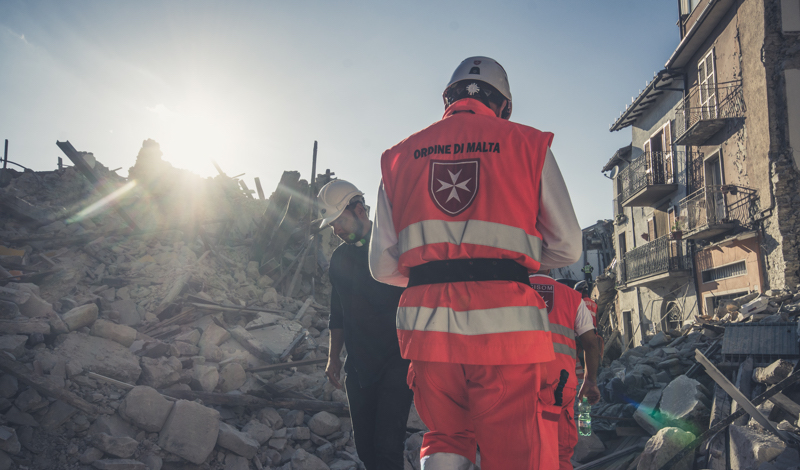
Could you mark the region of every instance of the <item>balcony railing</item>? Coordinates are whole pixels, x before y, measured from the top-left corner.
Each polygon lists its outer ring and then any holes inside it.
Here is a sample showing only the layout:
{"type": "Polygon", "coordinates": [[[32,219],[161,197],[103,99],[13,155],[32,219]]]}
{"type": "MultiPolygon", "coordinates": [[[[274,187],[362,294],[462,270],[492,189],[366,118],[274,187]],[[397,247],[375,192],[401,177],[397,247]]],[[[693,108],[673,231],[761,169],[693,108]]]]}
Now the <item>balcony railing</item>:
{"type": "Polygon", "coordinates": [[[623,261],[620,265],[620,284],[625,285],[631,282],[653,276],[676,272],[691,270],[691,257],[687,242],[683,240],[672,240],[670,236],[666,235],[628,252],[623,255],[623,261]]]}
{"type": "Polygon", "coordinates": [[[746,111],[741,80],[713,85],[700,85],[693,88],[689,93],[678,105],[676,109],[676,138],[675,143],[679,145],[702,145],[707,139],[720,130],[728,119],[743,117],[746,111]]]}
{"type": "Polygon", "coordinates": [[[676,152],[648,152],[633,160],[627,167],[622,170],[618,176],[621,180],[621,197],[623,206],[647,206],[661,199],[668,194],[677,189],[674,179],[674,169],[676,165],[676,152]]]}
{"type": "Polygon", "coordinates": [[[685,227],[683,227],[683,237],[689,239],[705,239],[726,232],[736,227],[751,228],[758,211],[757,191],[753,189],[734,185],[707,185],[692,193],[680,202],[680,215],[685,218],[685,227]]]}

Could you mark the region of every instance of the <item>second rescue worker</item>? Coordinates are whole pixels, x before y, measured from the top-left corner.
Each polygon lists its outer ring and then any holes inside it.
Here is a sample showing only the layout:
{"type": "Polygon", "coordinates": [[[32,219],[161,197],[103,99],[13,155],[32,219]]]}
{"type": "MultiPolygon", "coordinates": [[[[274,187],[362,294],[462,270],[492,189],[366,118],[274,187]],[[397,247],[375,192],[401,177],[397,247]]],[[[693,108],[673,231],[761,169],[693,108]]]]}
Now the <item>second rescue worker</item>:
{"type": "Polygon", "coordinates": [[[476,460],[476,443],[480,445],[482,470],[558,468],[556,419],[560,410],[554,406],[553,389],[542,386],[546,381],[544,364],[555,358],[545,303],[528,283],[528,274],[542,269],[566,266],[577,261],[581,253],[581,233],[561,173],[549,148],[554,135],[508,121],[511,113],[511,95],[506,73],[495,60],[485,57],[471,57],[460,63],[444,92],[445,117],[382,154],[382,176],[370,249],[370,267],[376,280],[407,287],[402,296],[396,317],[401,354],[412,361],[407,382],[414,392],[416,408],[430,431],[424,436],[421,456],[423,469],[470,469],[476,460]],[[446,151],[416,158],[417,149],[442,149],[446,151]]]}

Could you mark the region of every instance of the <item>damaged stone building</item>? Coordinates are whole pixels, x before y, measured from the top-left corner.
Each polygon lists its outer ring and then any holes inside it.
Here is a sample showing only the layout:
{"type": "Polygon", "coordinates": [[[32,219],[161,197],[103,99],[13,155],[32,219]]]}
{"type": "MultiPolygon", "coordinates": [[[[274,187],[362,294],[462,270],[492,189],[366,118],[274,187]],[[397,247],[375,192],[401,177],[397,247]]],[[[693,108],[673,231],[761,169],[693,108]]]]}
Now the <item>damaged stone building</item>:
{"type": "Polygon", "coordinates": [[[611,126],[611,132],[631,128],[631,144],[618,150],[603,168],[613,180],[617,299],[615,322],[630,348],[660,330],[679,328],[695,316],[713,314],[723,301],[773,289],[794,288],[799,282],[800,257],[798,251],[800,195],[798,178],[800,137],[800,3],[792,0],[680,0],[679,44],[661,69],[611,126]]]}

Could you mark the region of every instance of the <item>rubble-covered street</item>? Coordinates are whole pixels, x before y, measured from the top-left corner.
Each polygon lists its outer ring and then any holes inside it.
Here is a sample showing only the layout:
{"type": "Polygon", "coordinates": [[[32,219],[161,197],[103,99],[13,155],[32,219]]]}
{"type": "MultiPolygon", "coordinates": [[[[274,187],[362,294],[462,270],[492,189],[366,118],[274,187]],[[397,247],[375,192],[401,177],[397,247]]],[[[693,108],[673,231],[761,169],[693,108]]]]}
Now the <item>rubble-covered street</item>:
{"type": "MultiPolygon", "coordinates": [[[[358,469],[344,391],[334,389],[323,376],[328,344],[329,285],[325,268],[338,239],[327,229],[311,239],[307,182],[296,172],[287,172],[269,202],[247,190],[242,181],[222,174],[205,180],[163,162],[157,142],[146,141],[127,179],[119,177],[90,154],[78,153],[98,182],[94,185],[76,165],[49,172],[5,171],[0,192],[0,333],[0,469],[98,468],[105,469],[213,468],[358,469]]],[[[413,422],[407,459],[418,464],[421,424],[413,422]]]]}
{"type": "MultiPolygon", "coordinates": [[[[272,195],[263,199],[239,180],[223,174],[205,180],[165,163],[156,142],[146,140],[127,179],[117,176],[92,155],[60,145],[75,164],[50,172],[4,171],[0,193],[0,326],[0,469],[275,469],[363,469],[354,447],[345,394],[328,383],[323,372],[328,350],[329,285],[325,268],[339,240],[329,231],[312,231],[308,182],[288,170],[272,195]]],[[[610,321],[617,296],[611,268],[597,281],[593,297],[599,302],[599,325],[607,346],[599,380],[604,399],[592,409],[594,434],[580,439],[574,455],[575,469],[785,469],[796,468],[800,390],[796,387],[797,335],[800,294],[792,290],[776,290],[723,302],[717,312],[680,328],[648,336],[642,346],[628,347],[610,321]]],[[[419,449],[424,426],[412,410],[406,441],[406,469],[419,468],[419,449]]]]}

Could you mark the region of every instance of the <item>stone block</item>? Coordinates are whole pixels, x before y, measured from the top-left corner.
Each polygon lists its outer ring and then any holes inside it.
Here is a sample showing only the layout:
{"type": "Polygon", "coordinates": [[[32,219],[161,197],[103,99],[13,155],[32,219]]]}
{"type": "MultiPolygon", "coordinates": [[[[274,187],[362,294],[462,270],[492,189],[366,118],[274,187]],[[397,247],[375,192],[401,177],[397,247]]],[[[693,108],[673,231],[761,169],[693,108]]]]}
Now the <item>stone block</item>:
{"type": "Polygon", "coordinates": [[[663,416],[669,420],[669,425],[683,428],[687,426],[707,426],[707,418],[709,413],[708,400],[704,393],[704,388],[699,382],[682,374],[672,381],[663,391],[660,406],[660,410],[663,416]]]}
{"type": "Polygon", "coordinates": [[[184,400],[178,400],[174,405],[172,411],[160,433],[158,444],[162,449],[177,455],[197,465],[202,464],[215,447],[219,431],[219,412],[195,402],[184,400]]]}
{"type": "Polygon", "coordinates": [[[167,400],[153,388],[146,386],[137,386],[129,391],[121,403],[118,409],[119,414],[136,426],[148,432],[159,432],[162,428],[168,417],[173,407],[173,402],[167,400]]]}
{"type": "Polygon", "coordinates": [[[114,341],[126,347],[130,347],[136,339],[137,331],[129,326],[117,324],[103,319],[99,319],[94,322],[91,331],[92,335],[114,341]]]}
{"type": "Polygon", "coordinates": [[[300,447],[293,453],[291,460],[291,466],[292,470],[329,470],[328,465],[323,461],[314,455],[310,454],[300,447]]]}
{"type": "Polygon", "coordinates": [[[199,342],[199,345],[202,350],[205,345],[218,346],[231,337],[228,331],[212,323],[208,325],[203,333],[199,342]]]}
{"type": "MultiPolygon", "coordinates": [[[[662,466],[687,445],[695,439],[694,435],[690,433],[674,427],[668,427],[660,430],[648,440],[644,450],[641,455],[637,470],[659,470],[662,466]]],[[[673,470],[692,470],[694,453],[690,453],[673,467],[673,470]]]]}
{"type": "Polygon", "coordinates": [[[192,372],[193,370],[192,385],[193,387],[203,391],[210,392],[215,389],[219,381],[219,373],[215,365],[208,364],[198,364],[193,367],[192,372]]]}
{"type": "Polygon", "coordinates": [[[250,470],[249,462],[247,458],[238,455],[232,454],[228,454],[225,458],[225,465],[224,470],[250,470]]]}
{"type": "Polygon", "coordinates": [[[135,438],[138,432],[136,428],[125,421],[117,414],[113,414],[111,415],[101,415],[93,422],[88,431],[90,435],[105,433],[117,437],[128,437],[135,438]]]}
{"type": "Polygon", "coordinates": [[[219,431],[217,439],[217,445],[221,447],[229,450],[248,459],[253,458],[258,450],[260,444],[248,434],[244,432],[239,431],[232,426],[223,422],[219,422],[219,431]]]}
{"type": "Polygon", "coordinates": [[[0,450],[13,454],[18,454],[21,450],[21,445],[14,428],[4,426],[0,426],[0,450]]]}
{"type": "Polygon", "coordinates": [[[80,455],[79,459],[80,463],[85,465],[89,465],[98,460],[103,458],[104,454],[103,451],[92,446],[90,446],[80,455]]]}
{"type": "Polygon", "coordinates": [[[0,319],[12,319],[21,315],[19,308],[16,303],[9,301],[4,300],[0,300],[0,319]]]}
{"type": "Polygon", "coordinates": [[[55,400],[50,406],[46,414],[40,421],[40,425],[47,430],[54,430],[56,429],[65,423],[78,412],[78,409],[60,400],[55,400]]]}
{"type": "Polygon", "coordinates": [[[649,391],[638,407],[634,414],[634,418],[641,427],[651,435],[656,434],[664,425],[657,419],[658,413],[657,407],[662,395],[662,389],[654,389],[649,391]]]}
{"type": "Polygon", "coordinates": [[[163,389],[179,381],[181,377],[182,364],[179,359],[173,357],[152,358],[142,357],[141,362],[142,378],[139,384],[149,386],[156,389],[163,389]]]}
{"type": "Polygon", "coordinates": [[[273,430],[267,425],[255,420],[250,420],[241,430],[249,435],[260,444],[263,444],[269,440],[273,435],[273,430]]]}
{"type": "Polygon", "coordinates": [[[326,411],[322,411],[315,414],[308,423],[308,427],[316,434],[324,437],[332,434],[340,429],[341,423],[338,417],[326,411]]]}
{"type": "Polygon", "coordinates": [[[188,356],[196,356],[199,352],[199,348],[189,343],[181,341],[173,341],[170,345],[170,354],[175,357],[188,356]]]}
{"type": "Polygon", "coordinates": [[[117,457],[125,459],[133,455],[138,447],[138,443],[136,440],[129,437],[115,437],[105,433],[100,433],[93,436],[93,445],[104,452],[117,457]]]}
{"type": "Polygon", "coordinates": [[[129,326],[136,326],[142,323],[142,318],[137,308],[136,303],[132,300],[119,300],[111,304],[111,308],[117,313],[119,321],[121,324],[129,326]]]}
{"type": "Polygon", "coordinates": [[[4,416],[7,422],[24,426],[38,427],[39,425],[37,421],[29,414],[25,412],[21,411],[15,406],[11,406],[4,416]]]}
{"type": "Polygon", "coordinates": [[[98,307],[94,302],[71,309],[63,315],[62,319],[69,329],[70,331],[74,331],[85,326],[90,326],[97,320],[98,312],[98,307]]]}
{"type": "Polygon", "coordinates": [[[758,367],[753,370],[753,380],[759,383],[772,384],[776,384],[790,375],[794,367],[793,363],[787,360],[780,359],[765,367],[758,367]]]}
{"type": "Polygon", "coordinates": [[[288,435],[291,439],[296,441],[303,440],[310,440],[311,436],[311,432],[309,428],[304,426],[298,427],[288,428],[288,435]]]}
{"type": "Polygon", "coordinates": [[[14,397],[18,392],[19,387],[18,380],[16,377],[10,374],[0,375],[0,397],[8,399],[14,397]]]}
{"type": "Polygon", "coordinates": [[[737,470],[754,469],[759,467],[763,463],[771,461],[780,455],[786,448],[786,444],[777,437],[767,432],[758,431],[752,428],[745,426],[731,425],[729,429],[730,434],[731,452],[731,470],[737,470]]]}
{"type": "Polygon", "coordinates": [[[201,332],[196,329],[192,329],[174,337],[174,340],[183,342],[188,343],[195,346],[199,343],[201,336],[201,332]]]}
{"type": "Polygon", "coordinates": [[[131,384],[136,383],[142,372],[138,359],[125,347],[114,341],[77,332],[73,332],[62,336],[66,339],[55,348],[54,352],[57,357],[64,358],[67,362],[74,361],[81,364],[84,369],[131,384]]]}
{"type": "Polygon", "coordinates": [[[27,388],[20,393],[15,399],[14,404],[23,412],[35,411],[48,405],[49,403],[46,398],[43,398],[34,388],[27,388]]]}
{"type": "Polygon", "coordinates": [[[224,393],[239,389],[245,382],[246,378],[246,374],[244,369],[240,363],[230,363],[223,366],[219,371],[219,387],[221,392],[224,393]]]}
{"type": "Polygon", "coordinates": [[[664,332],[658,332],[648,343],[648,347],[655,348],[663,346],[669,343],[670,339],[668,338],[664,332]]]}
{"type": "Polygon", "coordinates": [[[0,352],[7,352],[12,354],[18,359],[25,351],[25,345],[28,339],[28,337],[24,335],[4,335],[0,337],[0,352]]]}
{"type": "Polygon", "coordinates": [[[332,461],[335,454],[336,447],[330,442],[320,446],[315,450],[314,454],[321,460],[327,464],[328,462],[332,461]]]}
{"type": "Polygon", "coordinates": [[[573,460],[580,463],[588,462],[592,460],[603,452],[605,451],[605,446],[596,433],[593,433],[589,436],[583,436],[579,435],[577,444],[574,449],[573,460]]]}

